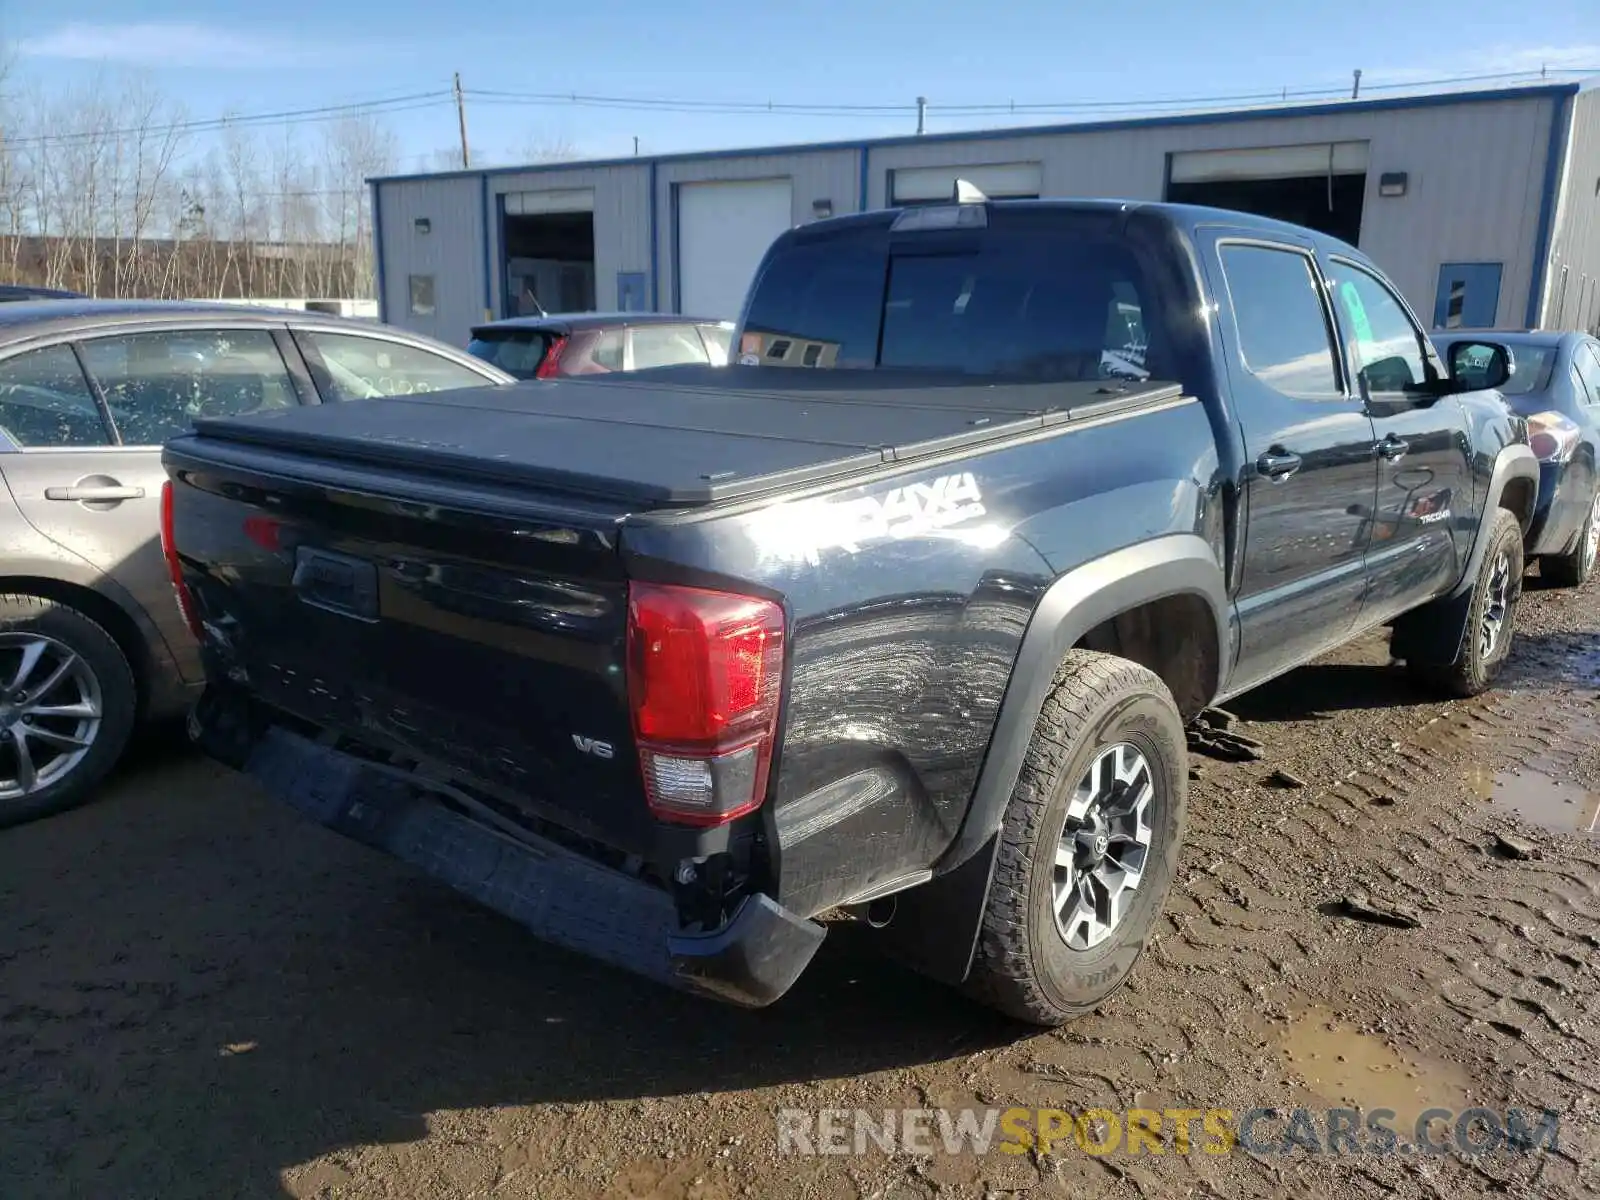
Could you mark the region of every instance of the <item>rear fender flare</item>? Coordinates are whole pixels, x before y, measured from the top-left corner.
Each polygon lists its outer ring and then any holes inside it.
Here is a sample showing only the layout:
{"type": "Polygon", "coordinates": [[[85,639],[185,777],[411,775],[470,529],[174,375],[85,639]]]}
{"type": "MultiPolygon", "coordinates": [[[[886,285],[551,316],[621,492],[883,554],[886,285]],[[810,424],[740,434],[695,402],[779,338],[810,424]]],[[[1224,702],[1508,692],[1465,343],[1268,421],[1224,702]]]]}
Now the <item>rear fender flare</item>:
{"type": "MultiPolygon", "coordinates": [[[[1025,633],[962,828],[940,861],[940,871],[958,867],[997,832],[1060,661],[1088,632],[1118,614],[1175,595],[1191,594],[1203,597],[1211,611],[1218,644],[1214,660],[1223,675],[1231,658],[1225,651],[1230,623],[1223,571],[1213,548],[1198,534],[1176,534],[1128,547],[1066,572],[1052,583],[1037,605],[1025,633]]],[[[1222,679],[1210,680],[1209,695],[1217,695],[1222,679]]]]}
{"type": "MultiPolygon", "coordinates": [[[[1120,613],[1174,595],[1196,595],[1204,599],[1212,614],[1218,645],[1214,660],[1220,677],[1228,672],[1231,622],[1223,572],[1213,547],[1197,534],[1175,534],[1119,550],[1062,574],[1038,602],[1023,638],[963,825],[939,862],[935,879],[899,894],[896,917],[877,934],[883,949],[936,979],[959,983],[968,973],[999,844],[998,831],[1060,661],[1091,630],[1120,613]]],[[[1209,680],[1209,695],[1216,695],[1223,681],[1209,680]]]]}

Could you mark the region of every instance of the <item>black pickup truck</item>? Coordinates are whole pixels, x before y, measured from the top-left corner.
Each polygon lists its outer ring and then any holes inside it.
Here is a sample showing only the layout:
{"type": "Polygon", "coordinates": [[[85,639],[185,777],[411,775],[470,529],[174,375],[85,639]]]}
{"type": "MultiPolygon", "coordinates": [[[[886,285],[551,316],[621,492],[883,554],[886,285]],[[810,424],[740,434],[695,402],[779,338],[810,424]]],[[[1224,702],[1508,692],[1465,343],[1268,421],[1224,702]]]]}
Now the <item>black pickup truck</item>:
{"type": "MultiPolygon", "coordinates": [[[[734,340],[736,364],[290,409],[209,421],[167,445],[162,537],[181,602],[203,644],[209,685],[190,722],[199,743],[325,825],[412,863],[559,944],[701,993],[756,1007],[787,991],[825,937],[819,917],[839,910],[862,918],[891,954],[1024,1020],[1054,1024],[1094,1007],[1129,975],[1173,876],[1187,805],[1186,725],[1205,709],[1378,625],[1391,624],[1393,655],[1440,688],[1467,695],[1488,687],[1508,654],[1538,467],[1519,419],[1444,364],[1400,295],[1359,251],[1306,230],[1232,213],[1154,204],[973,201],[823,220],[780,236],[760,266],[734,340]]],[[[1479,388],[1505,382],[1504,348],[1463,342],[1479,388]]]]}

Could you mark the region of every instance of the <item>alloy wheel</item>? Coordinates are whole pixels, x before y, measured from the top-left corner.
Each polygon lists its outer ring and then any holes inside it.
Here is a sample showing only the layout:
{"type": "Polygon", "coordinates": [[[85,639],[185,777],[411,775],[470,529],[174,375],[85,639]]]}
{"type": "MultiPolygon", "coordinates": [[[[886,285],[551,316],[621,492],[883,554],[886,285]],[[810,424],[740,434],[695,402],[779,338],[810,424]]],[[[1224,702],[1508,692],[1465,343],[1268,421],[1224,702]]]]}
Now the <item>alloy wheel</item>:
{"type": "Polygon", "coordinates": [[[103,709],[99,680],[82,656],[57,639],[33,633],[0,633],[0,762],[0,801],[27,797],[61,780],[79,765],[92,748],[100,727],[103,709]]]}
{"type": "Polygon", "coordinates": [[[1152,837],[1150,807],[1158,801],[1152,768],[1142,751],[1124,741],[1104,748],[1098,753],[1073,793],[1055,856],[1052,898],[1057,931],[1070,949],[1087,950],[1110,938],[1123,920],[1142,879],[1152,837]]]}
{"type": "Polygon", "coordinates": [[[1480,657],[1486,661],[1490,660],[1501,641],[1509,613],[1510,595],[1512,585],[1510,558],[1503,552],[1495,558],[1491,571],[1487,596],[1480,627],[1480,657]]]}

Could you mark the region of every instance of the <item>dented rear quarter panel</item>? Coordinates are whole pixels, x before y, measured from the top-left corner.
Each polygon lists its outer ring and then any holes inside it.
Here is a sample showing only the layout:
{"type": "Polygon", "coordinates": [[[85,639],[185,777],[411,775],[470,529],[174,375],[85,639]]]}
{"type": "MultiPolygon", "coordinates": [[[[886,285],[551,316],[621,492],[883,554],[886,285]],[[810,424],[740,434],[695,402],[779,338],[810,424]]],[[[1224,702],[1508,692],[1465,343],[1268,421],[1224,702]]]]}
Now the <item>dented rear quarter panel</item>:
{"type": "Polygon", "coordinates": [[[809,916],[930,870],[961,828],[1029,619],[1048,586],[1064,572],[1121,548],[1172,533],[1200,533],[1223,555],[1222,481],[1211,424],[1200,402],[1187,398],[1107,419],[1067,426],[987,452],[882,472],[848,487],[784,497],[781,502],[701,510],[684,517],[636,517],[625,525],[622,547],[630,577],[754,585],[785,602],[789,619],[789,676],[773,799],[764,815],[781,905],[809,916]]]}

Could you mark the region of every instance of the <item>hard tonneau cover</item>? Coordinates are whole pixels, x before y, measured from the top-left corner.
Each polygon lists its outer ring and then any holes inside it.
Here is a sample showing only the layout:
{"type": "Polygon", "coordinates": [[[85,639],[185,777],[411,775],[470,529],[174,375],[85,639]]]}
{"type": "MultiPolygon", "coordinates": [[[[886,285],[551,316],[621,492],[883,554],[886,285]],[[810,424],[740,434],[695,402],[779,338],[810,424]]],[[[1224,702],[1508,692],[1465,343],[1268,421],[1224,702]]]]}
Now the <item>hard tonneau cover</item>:
{"type": "Polygon", "coordinates": [[[876,466],[986,444],[1045,428],[1177,397],[1177,384],[1110,381],[1071,383],[943,383],[900,375],[730,367],[669,369],[623,379],[561,381],[469,389],[263,412],[240,418],[203,418],[196,423],[202,437],[281,449],[323,458],[566,491],[643,506],[689,506],[746,497],[876,466]]]}

